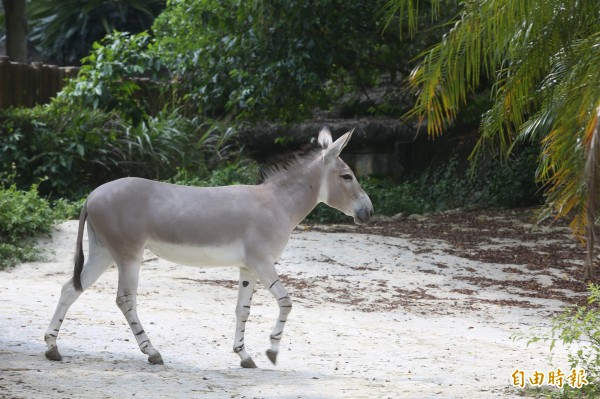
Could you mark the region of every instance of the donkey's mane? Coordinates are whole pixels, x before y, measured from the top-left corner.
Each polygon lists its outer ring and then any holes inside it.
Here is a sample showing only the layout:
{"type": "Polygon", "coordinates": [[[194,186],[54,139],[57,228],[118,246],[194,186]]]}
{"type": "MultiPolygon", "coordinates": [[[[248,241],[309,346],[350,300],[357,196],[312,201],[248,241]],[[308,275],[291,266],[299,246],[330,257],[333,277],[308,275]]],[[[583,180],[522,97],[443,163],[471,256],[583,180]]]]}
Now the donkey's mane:
{"type": "Polygon", "coordinates": [[[261,177],[259,183],[264,183],[275,180],[275,179],[289,171],[293,171],[301,168],[306,164],[318,157],[323,149],[319,146],[308,149],[302,149],[283,156],[277,161],[269,165],[263,166],[260,170],[261,177]]]}

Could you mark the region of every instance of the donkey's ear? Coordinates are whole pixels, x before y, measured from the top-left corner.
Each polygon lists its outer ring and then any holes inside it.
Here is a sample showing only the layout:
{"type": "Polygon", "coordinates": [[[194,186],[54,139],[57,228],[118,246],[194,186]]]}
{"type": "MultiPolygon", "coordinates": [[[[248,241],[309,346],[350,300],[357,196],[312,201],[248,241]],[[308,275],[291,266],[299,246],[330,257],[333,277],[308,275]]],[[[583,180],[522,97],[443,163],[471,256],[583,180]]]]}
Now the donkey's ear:
{"type": "Polygon", "coordinates": [[[325,149],[329,147],[332,143],[333,142],[331,133],[329,129],[327,124],[323,124],[319,132],[318,139],[318,144],[319,144],[321,148],[325,149]]]}
{"type": "Polygon", "coordinates": [[[355,129],[352,130],[343,135],[334,142],[327,150],[326,157],[330,159],[338,157],[342,151],[348,143],[355,129]]]}

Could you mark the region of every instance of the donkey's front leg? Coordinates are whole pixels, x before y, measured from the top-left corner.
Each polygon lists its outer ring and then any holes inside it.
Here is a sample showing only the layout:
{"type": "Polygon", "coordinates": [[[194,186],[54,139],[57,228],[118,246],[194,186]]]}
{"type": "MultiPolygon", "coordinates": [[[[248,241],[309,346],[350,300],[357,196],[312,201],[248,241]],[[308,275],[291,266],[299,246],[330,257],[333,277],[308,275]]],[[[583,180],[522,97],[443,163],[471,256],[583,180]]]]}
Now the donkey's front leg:
{"type": "Polygon", "coordinates": [[[244,338],[245,328],[250,312],[251,302],[257,280],[256,275],[250,271],[244,268],[240,269],[240,274],[238,294],[238,300],[236,308],[236,330],[233,348],[234,352],[240,356],[241,360],[241,366],[245,368],[256,368],[256,365],[245,349],[244,338]]]}
{"type": "Polygon", "coordinates": [[[292,302],[287,291],[277,275],[273,266],[272,272],[263,277],[261,275],[261,281],[269,290],[276,299],[279,307],[279,315],[274,329],[270,336],[271,348],[265,353],[274,365],[277,358],[279,345],[287,319],[292,307],[292,302]]]}

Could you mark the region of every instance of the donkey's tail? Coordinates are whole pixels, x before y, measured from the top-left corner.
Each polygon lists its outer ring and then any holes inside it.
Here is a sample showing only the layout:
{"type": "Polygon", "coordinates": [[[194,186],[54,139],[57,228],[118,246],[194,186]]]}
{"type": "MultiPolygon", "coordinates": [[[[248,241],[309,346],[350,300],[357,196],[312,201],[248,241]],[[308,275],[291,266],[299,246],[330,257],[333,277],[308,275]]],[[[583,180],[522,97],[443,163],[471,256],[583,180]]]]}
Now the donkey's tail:
{"type": "Polygon", "coordinates": [[[87,199],[83,206],[80,216],[79,221],[79,225],[77,237],[75,254],[74,261],[74,265],[73,282],[74,288],[78,291],[83,291],[81,280],[81,274],[83,269],[84,261],[84,255],[82,245],[85,223],[87,216],[87,199]]]}

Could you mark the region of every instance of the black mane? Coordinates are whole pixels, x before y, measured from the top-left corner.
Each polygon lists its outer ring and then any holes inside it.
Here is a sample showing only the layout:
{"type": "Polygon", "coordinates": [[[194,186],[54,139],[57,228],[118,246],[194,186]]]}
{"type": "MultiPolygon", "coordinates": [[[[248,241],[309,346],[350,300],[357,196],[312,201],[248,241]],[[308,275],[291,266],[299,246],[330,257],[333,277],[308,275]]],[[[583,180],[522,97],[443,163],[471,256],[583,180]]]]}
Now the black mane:
{"type": "Polygon", "coordinates": [[[305,163],[314,159],[320,154],[322,148],[318,146],[319,147],[312,147],[308,149],[302,149],[281,157],[279,160],[269,165],[264,166],[260,168],[260,178],[259,183],[265,183],[273,180],[285,173],[301,167],[305,163]]]}

